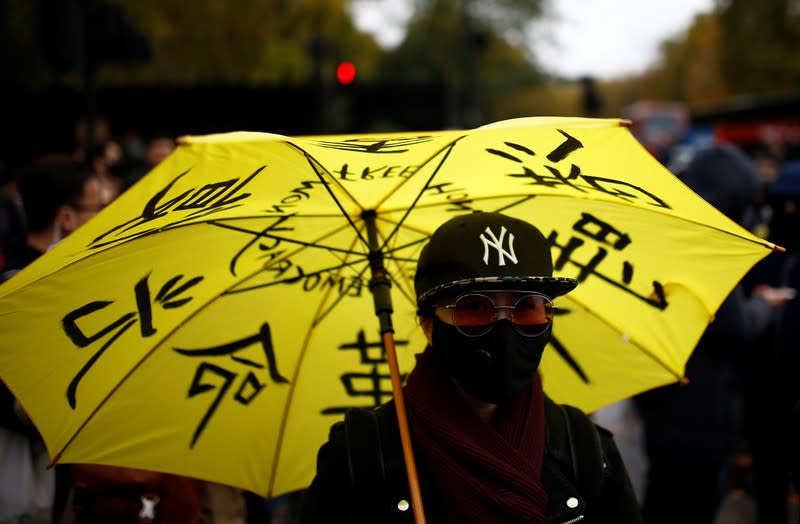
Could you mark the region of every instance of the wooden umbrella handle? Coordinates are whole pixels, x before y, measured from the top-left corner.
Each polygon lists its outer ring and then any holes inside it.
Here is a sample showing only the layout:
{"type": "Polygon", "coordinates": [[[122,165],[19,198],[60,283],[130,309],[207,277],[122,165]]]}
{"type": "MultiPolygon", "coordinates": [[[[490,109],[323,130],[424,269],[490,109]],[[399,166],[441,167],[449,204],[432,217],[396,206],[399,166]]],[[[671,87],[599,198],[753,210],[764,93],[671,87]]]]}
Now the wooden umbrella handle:
{"type": "Polygon", "coordinates": [[[367,241],[370,251],[368,258],[372,275],[369,286],[374,301],[375,313],[379,320],[383,344],[390,370],[390,375],[398,422],[411,501],[411,506],[416,524],[425,524],[425,519],[419,482],[411,441],[397,356],[395,348],[394,333],[391,320],[392,308],[390,289],[391,284],[383,264],[383,255],[376,225],[376,213],[373,209],[362,212],[362,218],[366,227],[367,241]]]}
{"type": "Polygon", "coordinates": [[[390,370],[391,381],[397,416],[406,471],[410,490],[411,506],[416,524],[426,524],[419,481],[411,440],[406,410],[394,340],[393,332],[388,331],[383,333],[383,341],[390,370]]]}

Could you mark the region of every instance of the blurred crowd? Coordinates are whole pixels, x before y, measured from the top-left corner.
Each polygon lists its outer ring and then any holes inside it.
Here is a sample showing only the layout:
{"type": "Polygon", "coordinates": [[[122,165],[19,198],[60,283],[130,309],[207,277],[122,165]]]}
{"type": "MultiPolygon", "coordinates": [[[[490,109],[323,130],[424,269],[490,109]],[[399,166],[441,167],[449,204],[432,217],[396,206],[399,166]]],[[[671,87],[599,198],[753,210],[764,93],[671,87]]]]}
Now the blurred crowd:
{"type": "Polygon", "coordinates": [[[648,524],[675,522],[733,524],[800,522],[798,511],[798,446],[800,439],[800,386],[796,380],[800,369],[800,312],[795,290],[800,286],[800,268],[797,264],[800,242],[800,151],[799,144],[770,133],[759,145],[720,144],[710,140],[701,143],[668,145],[653,155],[694,191],[749,232],[782,246],[753,267],[722,305],[686,364],[686,381],[648,391],[596,415],[597,421],[613,426],[628,465],[648,524]]]}
{"type": "MultiPolygon", "coordinates": [[[[712,143],[659,151],[657,158],[700,195],[747,230],[783,247],[754,267],[724,303],[687,364],[687,382],[648,391],[627,402],[631,410],[622,425],[614,427],[624,459],[638,454],[643,464],[629,464],[648,524],[675,522],[720,523],[721,508],[733,498],[752,502],[752,522],[784,524],[797,494],[796,475],[800,387],[796,378],[800,369],[800,301],[795,297],[800,275],[800,148],[773,138],[752,149],[712,143]],[[634,425],[641,428],[641,438],[628,441],[623,434],[634,425]]],[[[161,522],[295,523],[301,495],[295,494],[270,501],[238,489],[176,476],[100,466],[61,465],[45,470],[49,459],[37,431],[9,391],[0,382],[0,523],[23,522],[35,523],[144,522],[157,510],[161,522]]],[[[175,137],[163,132],[144,137],[130,130],[117,137],[102,119],[91,126],[76,124],[74,147],[66,151],[52,149],[20,165],[0,165],[0,272],[4,281],[96,214],[165,158],[175,148],[175,137]]]]}
{"type": "Polygon", "coordinates": [[[52,218],[59,216],[55,223],[57,230],[45,245],[37,244],[36,251],[43,252],[51,244],[88,219],[118,196],[168,155],[175,146],[175,137],[166,132],[155,131],[143,137],[135,130],[129,129],[120,137],[115,136],[106,120],[100,119],[91,125],[83,120],[76,122],[71,146],[49,146],[44,143],[29,149],[38,151],[22,157],[0,158],[0,271],[17,270],[31,260],[19,256],[26,251],[26,236],[30,233],[40,233],[37,229],[52,218]],[[80,204],[84,191],[74,194],[65,188],[69,181],[88,176],[85,199],[90,202],[80,204]],[[79,212],[78,223],[64,231],[64,218],[59,212],[74,210],[79,212]],[[34,205],[42,207],[26,210],[25,199],[29,208],[34,205]],[[70,176],[63,173],[78,171],[70,176]],[[35,216],[31,221],[27,215],[35,216]]]}

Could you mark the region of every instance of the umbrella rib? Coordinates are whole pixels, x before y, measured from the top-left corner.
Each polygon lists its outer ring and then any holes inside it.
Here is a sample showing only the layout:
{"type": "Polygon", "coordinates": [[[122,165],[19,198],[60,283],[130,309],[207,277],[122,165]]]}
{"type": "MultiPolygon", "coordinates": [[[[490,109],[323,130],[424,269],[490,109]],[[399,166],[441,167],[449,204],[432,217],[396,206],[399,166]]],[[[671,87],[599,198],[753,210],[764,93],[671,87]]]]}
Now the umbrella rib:
{"type": "MultiPolygon", "coordinates": [[[[364,244],[368,246],[368,243],[332,191],[322,175],[327,174],[329,179],[363,211],[365,210],[343,185],[318,161],[309,153],[299,146],[293,143],[288,143],[304,155],[317,176],[325,187],[329,194],[364,244]],[[319,171],[324,169],[324,173],[319,171]]],[[[408,207],[404,208],[404,215],[396,224],[395,228],[385,239],[379,250],[383,250],[387,243],[395,234],[405,219],[414,208],[433,178],[438,174],[444,163],[457,143],[467,135],[461,135],[440,148],[420,164],[420,168],[427,165],[444,151],[446,152],[426,182],[421,192],[417,194],[414,200],[408,207]]],[[[375,207],[379,209],[381,205],[401,188],[410,181],[410,177],[404,179],[387,193],[382,198],[375,207]]]]}
{"type": "MultiPolygon", "coordinates": [[[[384,252],[385,260],[393,262],[398,266],[399,279],[395,278],[395,274],[391,272],[387,271],[389,278],[397,283],[396,288],[410,303],[416,304],[416,297],[411,295],[409,291],[414,289],[413,283],[406,273],[399,268],[400,262],[415,262],[417,258],[400,258],[391,256],[392,252],[405,249],[422,243],[428,240],[425,238],[412,241],[400,246],[393,246],[384,252]],[[401,282],[406,285],[400,285],[401,282]]],[[[386,220],[382,220],[391,224],[393,222],[386,220]]]]}
{"type": "Polygon", "coordinates": [[[306,247],[310,247],[323,248],[327,251],[332,252],[339,252],[347,254],[359,254],[359,252],[331,246],[322,246],[318,243],[324,239],[338,233],[347,228],[347,226],[335,229],[326,234],[314,241],[308,242],[298,240],[274,234],[266,234],[262,232],[239,227],[233,225],[217,222],[208,222],[208,224],[222,228],[254,235],[254,240],[260,238],[269,238],[284,241],[288,243],[306,247]]]}
{"type": "MultiPolygon", "coordinates": [[[[684,375],[676,371],[666,362],[661,358],[640,344],[633,338],[626,338],[626,342],[634,346],[641,352],[649,357],[663,368],[674,376],[679,381],[685,380],[684,375]]],[[[627,333],[616,325],[608,321],[593,309],[589,307],[583,302],[574,297],[570,298],[581,307],[593,315],[603,319],[603,322],[623,337],[628,337],[627,333]]]]}
{"type": "MultiPolygon", "coordinates": [[[[420,167],[425,166],[435,158],[445,151],[439,163],[428,178],[421,191],[418,192],[411,204],[404,208],[404,214],[397,222],[394,229],[386,237],[380,249],[382,250],[390,239],[393,238],[410,213],[416,206],[420,198],[435,176],[439,173],[442,166],[453,150],[457,143],[467,135],[463,135],[455,138],[452,142],[447,144],[430,156],[428,159],[421,163],[420,167]]],[[[410,178],[404,180],[384,196],[377,207],[380,207],[383,203],[400,189],[410,178]]]]}
{"type": "MultiPolygon", "coordinates": [[[[313,326],[315,326],[321,322],[329,313],[331,313],[338,303],[339,304],[345,297],[341,294],[329,307],[324,310],[320,309],[314,319],[313,326]]],[[[366,272],[370,268],[366,265],[363,269],[357,272],[357,276],[361,279],[366,272]]],[[[363,262],[365,261],[358,261],[347,266],[351,267],[357,263],[363,262]]],[[[344,269],[346,265],[341,265],[343,266],[339,266],[340,269],[344,269]]]]}
{"type": "MultiPolygon", "coordinates": [[[[450,142],[444,145],[433,153],[418,166],[417,173],[421,167],[425,166],[444,151],[448,149],[452,150],[456,143],[464,138],[467,135],[462,135],[457,137],[456,137],[450,142]]],[[[384,195],[376,206],[376,208],[380,208],[386,200],[387,200],[407,183],[411,180],[412,177],[405,178],[390,191],[384,195]]],[[[436,172],[441,166],[440,162],[440,166],[436,168],[436,172]]],[[[434,173],[430,178],[436,175],[435,171],[434,173]]],[[[426,187],[430,179],[426,183],[426,187]]]]}
{"type": "MultiPolygon", "coordinates": [[[[328,313],[323,313],[323,305],[334,290],[330,287],[320,301],[316,312],[315,312],[311,326],[306,332],[300,351],[292,378],[291,384],[287,398],[286,406],[279,426],[278,435],[273,461],[272,473],[269,480],[266,497],[270,498],[273,491],[276,478],[277,466],[279,462],[280,452],[284,441],[290,408],[294,398],[294,394],[302,362],[304,360],[311,338],[313,329],[318,323],[323,315],[328,313]]],[[[364,259],[347,264],[351,266],[356,263],[364,262],[364,259]]],[[[358,272],[359,276],[363,274],[369,266],[366,266],[364,270],[358,272]]],[[[343,297],[340,296],[334,304],[338,303],[343,297]]],[[[355,237],[351,246],[356,243],[355,237]]],[[[330,312],[333,308],[333,306],[327,311],[330,312]]],[[[338,268],[343,269],[344,265],[338,268]]]]}
{"type": "Polygon", "coordinates": [[[295,148],[303,154],[316,175],[322,183],[329,195],[340,210],[342,215],[346,218],[354,231],[365,246],[369,245],[367,240],[363,236],[361,232],[357,227],[329,186],[330,183],[335,184],[354,204],[358,206],[363,214],[364,209],[360,204],[340,182],[318,161],[313,156],[296,144],[289,142],[289,145],[295,148]],[[323,174],[327,174],[330,182],[326,182],[323,174]]]}

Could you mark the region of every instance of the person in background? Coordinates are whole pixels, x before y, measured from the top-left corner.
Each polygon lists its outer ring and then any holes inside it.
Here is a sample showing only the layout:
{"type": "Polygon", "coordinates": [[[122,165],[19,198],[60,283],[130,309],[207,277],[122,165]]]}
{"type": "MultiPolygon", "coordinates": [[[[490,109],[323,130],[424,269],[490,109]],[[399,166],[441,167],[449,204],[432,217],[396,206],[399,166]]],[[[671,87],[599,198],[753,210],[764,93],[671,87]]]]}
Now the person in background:
{"type": "MultiPolygon", "coordinates": [[[[643,511],[646,524],[689,523],[712,524],[724,494],[724,474],[729,460],[742,446],[741,382],[735,363],[744,355],[750,360],[759,358],[755,345],[758,336],[766,330],[778,307],[794,295],[790,289],[764,286],[754,295],[747,295],[741,283],[731,293],[716,312],[715,318],[701,338],[686,365],[687,384],[678,383],[654,389],[640,395],[635,399],[644,424],[645,445],[649,468],[647,475],[643,511]]],[[[740,149],[727,145],[713,145],[697,152],[681,177],[688,186],[731,219],[740,223],[760,184],[760,175],[750,160],[740,149]]]]}
{"type": "Polygon", "coordinates": [[[757,236],[766,239],[770,237],[769,230],[772,218],[772,207],[767,200],[767,188],[776,181],[779,172],[781,168],[781,160],[769,148],[761,148],[751,155],[760,177],[760,183],[755,193],[752,204],[746,211],[741,222],[743,226],[757,236]]]}
{"type": "MultiPolygon", "coordinates": [[[[19,195],[24,212],[27,231],[24,242],[6,254],[6,271],[13,273],[23,268],[47,251],[52,246],[93,217],[105,206],[100,179],[91,170],[67,155],[53,153],[44,155],[34,160],[19,176],[17,182],[19,195]]],[[[7,274],[4,280],[11,275],[7,274]]]]}
{"type": "Polygon", "coordinates": [[[8,252],[20,248],[24,243],[26,228],[23,208],[17,185],[15,170],[9,169],[0,158],[0,274],[4,271],[7,265],[6,259],[8,252]]]}
{"type": "MultiPolygon", "coordinates": [[[[19,194],[24,211],[27,233],[24,240],[6,253],[6,263],[0,281],[6,280],[42,255],[52,246],[94,216],[103,207],[99,178],[88,169],[67,155],[47,154],[35,160],[19,174],[17,179],[19,194]]],[[[0,383],[0,448],[4,453],[0,466],[0,522],[50,523],[59,505],[55,499],[61,500],[66,492],[66,481],[56,483],[56,476],[63,480],[67,470],[60,466],[53,470],[46,469],[49,458],[40,436],[20,404],[4,384],[0,383]]]]}
{"type": "MultiPolygon", "coordinates": [[[[794,297],[783,305],[771,327],[759,340],[759,351],[755,358],[743,359],[741,366],[745,379],[745,416],[748,450],[752,457],[754,489],[759,524],[787,523],[787,500],[793,475],[795,489],[800,489],[798,465],[800,434],[800,308],[800,299],[794,297]]],[[[748,277],[754,291],[767,286],[786,287],[797,290],[800,284],[800,160],[784,163],[775,181],[766,187],[766,203],[771,209],[769,240],[783,247],[785,251],[772,253],[757,265],[748,277]]]]}
{"type": "Polygon", "coordinates": [[[125,189],[124,178],[121,171],[123,162],[122,149],[118,142],[112,139],[101,142],[97,142],[89,146],[86,153],[86,161],[95,174],[99,177],[101,183],[102,199],[107,203],[109,203],[119,196],[125,189]]]}
{"type": "Polygon", "coordinates": [[[136,161],[128,169],[124,179],[124,188],[130,187],[162,161],[175,149],[175,138],[166,133],[160,132],[156,132],[150,137],[145,146],[142,158],[136,161]]]}

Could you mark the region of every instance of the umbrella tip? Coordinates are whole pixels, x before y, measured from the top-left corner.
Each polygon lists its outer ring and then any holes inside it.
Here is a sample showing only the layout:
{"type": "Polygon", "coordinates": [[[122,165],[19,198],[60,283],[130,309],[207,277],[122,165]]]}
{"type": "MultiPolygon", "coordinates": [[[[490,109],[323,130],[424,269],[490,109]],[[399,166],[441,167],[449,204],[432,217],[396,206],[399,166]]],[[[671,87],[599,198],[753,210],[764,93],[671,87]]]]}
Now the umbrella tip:
{"type": "Polygon", "coordinates": [[[54,456],[48,464],[47,463],[46,469],[49,470],[53,468],[58,462],[61,456],[61,452],[57,453],[55,457],[54,456]]]}
{"type": "Polygon", "coordinates": [[[782,246],[775,244],[773,247],[774,250],[781,253],[785,253],[787,249],[782,246]]]}

